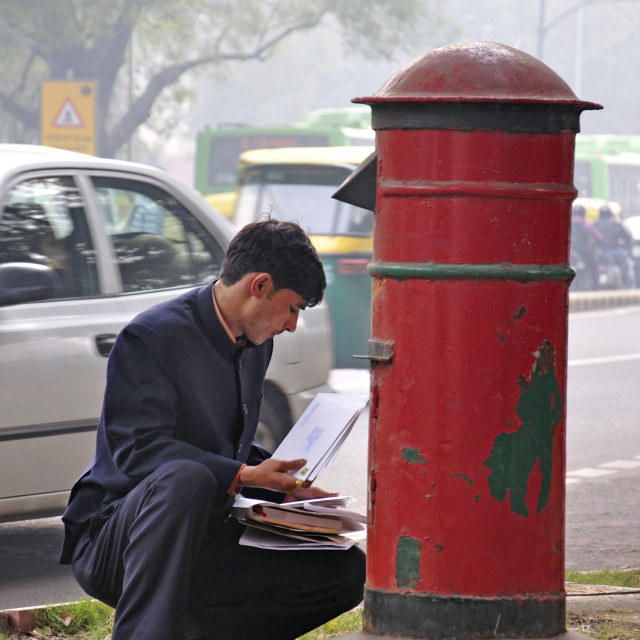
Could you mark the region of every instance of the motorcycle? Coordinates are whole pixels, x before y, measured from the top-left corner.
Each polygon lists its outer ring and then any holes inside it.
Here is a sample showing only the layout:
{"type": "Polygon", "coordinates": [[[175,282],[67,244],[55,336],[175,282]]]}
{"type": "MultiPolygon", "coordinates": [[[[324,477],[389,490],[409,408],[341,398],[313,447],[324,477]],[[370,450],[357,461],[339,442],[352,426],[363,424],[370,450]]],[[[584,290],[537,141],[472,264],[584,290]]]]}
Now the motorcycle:
{"type": "Polygon", "coordinates": [[[570,252],[570,263],[576,274],[571,286],[572,291],[586,291],[619,289],[623,287],[623,273],[618,264],[607,253],[596,247],[591,256],[587,256],[573,247],[570,252]]]}

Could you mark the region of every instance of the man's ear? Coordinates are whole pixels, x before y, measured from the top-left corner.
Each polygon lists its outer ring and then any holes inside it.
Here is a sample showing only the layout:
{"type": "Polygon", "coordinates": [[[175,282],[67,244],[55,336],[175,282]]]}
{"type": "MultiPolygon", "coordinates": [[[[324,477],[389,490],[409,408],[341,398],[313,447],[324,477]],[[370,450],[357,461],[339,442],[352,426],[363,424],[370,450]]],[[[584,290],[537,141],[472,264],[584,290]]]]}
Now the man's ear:
{"type": "Polygon", "coordinates": [[[250,283],[250,292],[253,297],[259,298],[268,294],[271,288],[272,279],[269,273],[257,273],[252,279],[250,283]]]}

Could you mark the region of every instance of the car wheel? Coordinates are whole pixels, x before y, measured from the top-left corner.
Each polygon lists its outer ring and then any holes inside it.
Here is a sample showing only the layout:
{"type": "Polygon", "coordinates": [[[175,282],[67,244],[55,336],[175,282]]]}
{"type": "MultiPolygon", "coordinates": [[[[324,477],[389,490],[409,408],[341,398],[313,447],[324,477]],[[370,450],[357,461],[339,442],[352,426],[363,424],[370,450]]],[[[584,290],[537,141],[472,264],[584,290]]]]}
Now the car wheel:
{"type": "Polygon", "coordinates": [[[265,386],[259,421],[256,433],[255,440],[263,447],[272,453],[284,438],[292,426],[291,414],[286,399],[281,392],[272,386],[265,386]]]}

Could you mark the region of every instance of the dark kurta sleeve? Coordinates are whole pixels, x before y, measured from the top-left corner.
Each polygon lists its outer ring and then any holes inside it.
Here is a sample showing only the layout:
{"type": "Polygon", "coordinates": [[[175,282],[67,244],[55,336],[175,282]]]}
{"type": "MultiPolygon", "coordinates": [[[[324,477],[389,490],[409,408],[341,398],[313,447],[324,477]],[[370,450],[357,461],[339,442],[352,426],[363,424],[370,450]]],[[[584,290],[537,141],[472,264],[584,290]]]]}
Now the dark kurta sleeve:
{"type": "MultiPolygon", "coordinates": [[[[166,461],[181,459],[199,461],[212,470],[222,491],[227,492],[243,461],[233,458],[233,444],[227,420],[219,414],[220,409],[212,405],[211,415],[201,414],[202,402],[199,396],[207,391],[202,389],[204,381],[196,379],[184,379],[185,373],[176,369],[170,348],[154,330],[143,325],[134,325],[125,330],[119,338],[110,357],[103,413],[106,445],[117,469],[134,485],[166,461]],[[181,407],[182,397],[188,399],[190,392],[193,397],[193,411],[181,407]],[[209,445],[207,450],[194,444],[205,442],[209,445]]],[[[211,378],[216,379],[216,361],[212,361],[211,378]]]]}

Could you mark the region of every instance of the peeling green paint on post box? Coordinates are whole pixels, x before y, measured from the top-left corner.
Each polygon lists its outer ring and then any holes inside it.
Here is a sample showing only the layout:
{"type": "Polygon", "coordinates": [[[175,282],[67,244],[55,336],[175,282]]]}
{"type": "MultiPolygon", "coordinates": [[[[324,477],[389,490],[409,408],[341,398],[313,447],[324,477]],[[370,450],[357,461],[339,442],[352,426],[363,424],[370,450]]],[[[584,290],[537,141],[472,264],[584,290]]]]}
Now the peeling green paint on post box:
{"type": "Polygon", "coordinates": [[[419,541],[409,536],[402,536],[398,539],[396,558],[396,581],[399,588],[409,588],[413,589],[420,578],[420,560],[421,546],[419,541]]]}
{"type": "Polygon", "coordinates": [[[409,464],[422,463],[427,464],[427,459],[423,457],[420,453],[419,449],[406,447],[403,450],[401,455],[402,459],[406,461],[409,464]]]}
{"type": "Polygon", "coordinates": [[[522,391],[516,410],[523,424],[518,430],[499,434],[495,439],[490,457],[484,463],[491,471],[488,479],[491,495],[499,501],[503,501],[510,492],[510,508],[515,513],[526,517],[530,514],[526,502],[530,476],[538,462],[542,478],[537,504],[537,514],[547,505],[550,493],[555,428],[562,418],[563,401],[555,372],[555,348],[549,340],[545,340],[540,347],[531,377],[527,380],[522,374],[517,382],[522,391]]]}

